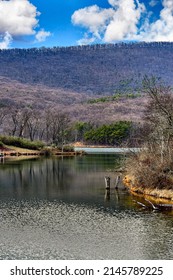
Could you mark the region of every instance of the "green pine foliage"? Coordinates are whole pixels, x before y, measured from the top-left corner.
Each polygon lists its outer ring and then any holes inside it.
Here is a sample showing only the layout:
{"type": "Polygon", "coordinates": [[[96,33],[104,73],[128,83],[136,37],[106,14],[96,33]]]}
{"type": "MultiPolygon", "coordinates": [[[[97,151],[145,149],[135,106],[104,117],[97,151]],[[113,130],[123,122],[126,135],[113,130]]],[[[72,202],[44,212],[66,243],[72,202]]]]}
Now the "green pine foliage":
{"type": "Polygon", "coordinates": [[[131,122],[124,121],[120,121],[113,124],[105,124],[96,128],[93,128],[88,131],[84,134],[84,137],[85,141],[96,144],[116,145],[118,145],[120,144],[128,137],[131,126],[131,122]]]}
{"type": "Polygon", "coordinates": [[[123,99],[134,99],[142,96],[141,95],[141,94],[137,92],[134,93],[129,91],[130,92],[124,93],[118,92],[115,94],[111,96],[100,97],[100,98],[89,99],[87,102],[89,104],[101,103],[108,102],[117,101],[123,99]]]}

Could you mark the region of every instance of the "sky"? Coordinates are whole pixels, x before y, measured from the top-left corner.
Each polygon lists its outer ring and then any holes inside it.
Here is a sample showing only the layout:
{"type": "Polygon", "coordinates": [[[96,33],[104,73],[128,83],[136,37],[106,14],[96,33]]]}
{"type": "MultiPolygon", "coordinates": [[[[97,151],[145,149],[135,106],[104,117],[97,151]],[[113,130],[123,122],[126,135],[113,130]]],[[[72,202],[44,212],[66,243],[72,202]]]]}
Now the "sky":
{"type": "Polygon", "coordinates": [[[111,43],[135,41],[145,41],[149,42],[156,41],[173,41],[173,0],[0,0],[0,49],[17,48],[51,47],[58,46],[70,46],[103,43],[111,43]]]}

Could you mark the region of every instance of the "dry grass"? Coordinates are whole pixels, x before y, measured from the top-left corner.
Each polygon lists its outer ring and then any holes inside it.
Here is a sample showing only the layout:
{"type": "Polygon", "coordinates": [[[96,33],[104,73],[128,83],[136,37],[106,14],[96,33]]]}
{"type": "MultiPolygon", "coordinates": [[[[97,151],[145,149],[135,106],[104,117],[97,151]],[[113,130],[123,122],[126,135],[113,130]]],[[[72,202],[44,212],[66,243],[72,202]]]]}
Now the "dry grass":
{"type": "Polygon", "coordinates": [[[147,195],[157,198],[173,200],[173,181],[172,162],[166,156],[162,163],[158,154],[153,154],[147,150],[142,150],[141,152],[132,156],[127,162],[126,166],[127,174],[124,178],[124,183],[130,190],[132,192],[140,194],[147,195]]]}
{"type": "Polygon", "coordinates": [[[5,156],[9,156],[14,154],[23,155],[34,155],[38,154],[38,156],[40,152],[36,150],[32,150],[23,148],[20,148],[18,147],[5,145],[6,150],[4,152],[5,156]]]}
{"type": "Polygon", "coordinates": [[[125,186],[127,186],[132,194],[144,197],[150,199],[148,200],[153,200],[153,202],[158,203],[167,203],[169,202],[173,204],[173,190],[171,189],[162,189],[146,187],[145,188],[141,187],[138,185],[134,185],[134,178],[127,175],[123,178],[123,182],[125,186]]]}

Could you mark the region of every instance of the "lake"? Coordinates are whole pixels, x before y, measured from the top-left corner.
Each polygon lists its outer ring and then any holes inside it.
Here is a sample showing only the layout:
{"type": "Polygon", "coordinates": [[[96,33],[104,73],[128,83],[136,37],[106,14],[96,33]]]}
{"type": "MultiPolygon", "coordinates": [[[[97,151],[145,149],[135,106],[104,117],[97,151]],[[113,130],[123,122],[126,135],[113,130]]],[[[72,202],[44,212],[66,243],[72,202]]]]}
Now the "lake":
{"type": "Polygon", "coordinates": [[[113,154],[94,154],[74,157],[61,157],[30,159],[26,160],[6,159],[4,163],[0,163],[0,259],[55,259],[60,260],[69,259],[123,259],[173,259],[173,217],[172,213],[152,211],[147,211],[142,208],[120,183],[118,191],[114,189],[117,173],[113,170],[121,164],[124,156],[113,154]],[[105,197],[105,185],[104,178],[107,174],[111,179],[111,192],[110,199],[105,197]]]}
{"type": "Polygon", "coordinates": [[[75,147],[74,150],[77,151],[83,151],[88,154],[108,154],[112,153],[121,154],[133,152],[137,152],[141,149],[139,148],[122,148],[106,147],[93,147],[95,148],[91,147],[75,147]]]}

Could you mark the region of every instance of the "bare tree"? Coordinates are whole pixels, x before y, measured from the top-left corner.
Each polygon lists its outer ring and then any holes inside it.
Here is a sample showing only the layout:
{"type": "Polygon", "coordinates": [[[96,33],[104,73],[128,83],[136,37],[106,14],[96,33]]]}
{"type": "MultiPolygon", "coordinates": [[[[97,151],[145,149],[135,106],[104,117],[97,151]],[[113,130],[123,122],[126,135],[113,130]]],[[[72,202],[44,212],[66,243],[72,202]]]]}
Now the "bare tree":
{"type": "Polygon", "coordinates": [[[24,135],[25,130],[27,127],[28,122],[32,114],[32,110],[24,108],[25,109],[18,109],[14,108],[16,109],[12,109],[11,113],[12,127],[11,133],[13,137],[14,136],[23,137],[24,135]]]}
{"type": "Polygon", "coordinates": [[[31,141],[34,141],[37,135],[38,138],[39,136],[39,132],[41,129],[41,123],[40,112],[39,112],[35,110],[31,111],[31,112],[30,116],[27,121],[27,125],[29,136],[31,141]]]}
{"type": "Polygon", "coordinates": [[[127,168],[128,174],[132,179],[130,185],[137,186],[137,191],[143,192],[146,189],[162,189],[164,190],[169,189],[173,189],[172,185],[173,179],[173,109],[173,97],[171,88],[157,82],[157,81],[153,76],[150,80],[146,77],[144,81],[144,91],[148,94],[149,100],[148,104],[146,108],[145,117],[146,122],[145,126],[147,134],[145,138],[146,140],[144,148],[138,153],[131,157],[127,163],[127,168]]]}
{"type": "Polygon", "coordinates": [[[60,112],[56,112],[55,110],[48,110],[46,113],[45,119],[46,129],[46,138],[47,142],[50,141],[54,144],[63,146],[67,138],[68,130],[70,121],[68,115],[64,113],[60,112]]]}
{"type": "Polygon", "coordinates": [[[3,107],[1,108],[0,109],[0,130],[3,131],[2,125],[3,125],[5,118],[8,114],[8,109],[3,107]]]}
{"type": "Polygon", "coordinates": [[[65,143],[66,143],[68,135],[69,124],[70,122],[68,115],[64,113],[58,113],[57,116],[58,132],[57,138],[58,142],[58,144],[60,144],[62,148],[62,152],[63,152],[63,148],[65,143]]]}
{"type": "Polygon", "coordinates": [[[171,158],[171,149],[173,138],[173,96],[171,88],[160,83],[159,84],[155,77],[150,78],[146,77],[143,82],[144,87],[144,91],[148,94],[149,100],[147,107],[146,106],[145,119],[150,127],[150,133],[148,139],[148,143],[152,150],[155,148],[160,154],[162,163],[166,154],[171,158]]]}

